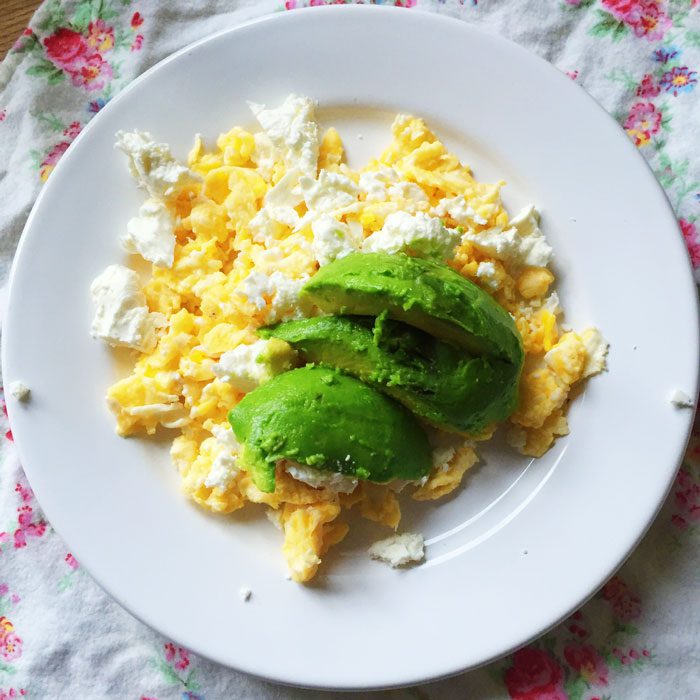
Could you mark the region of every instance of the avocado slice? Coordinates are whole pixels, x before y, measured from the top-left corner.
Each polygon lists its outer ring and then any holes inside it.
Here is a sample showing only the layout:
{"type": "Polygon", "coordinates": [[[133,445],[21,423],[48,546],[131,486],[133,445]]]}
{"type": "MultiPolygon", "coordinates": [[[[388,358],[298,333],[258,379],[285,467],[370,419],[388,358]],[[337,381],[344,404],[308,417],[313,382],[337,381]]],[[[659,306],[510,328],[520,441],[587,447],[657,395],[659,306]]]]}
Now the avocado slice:
{"type": "Polygon", "coordinates": [[[360,479],[383,483],[395,479],[416,480],[427,474],[431,466],[431,453],[427,437],[417,420],[404,408],[385,395],[351,377],[332,369],[315,366],[308,366],[283,373],[250,392],[228,414],[229,421],[238,440],[243,446],[238,464],[251,473],[254,482],[261,491],[273,493],[275,486],[275,466],[280,459],[287,459],[322,470],[336,472],[360,479]]]}
{"type": "Polygon", "coordinates": [[[391,255],[380,253],[352,253],[321,268],[302,289],[299,297],[332,314],[375,316],[386,310],[390,318],[416,327],[435,337],[458,346],[475,356],[486,355],[519,365],[524,361],[522,343],[512,318],[491,296],[443,263],[399,254],[391,255]]]}
{"type": "Polygon", "coordinates": [[[504,420],[517,406],[519,365],[487,357],[474,357],[411,326],[387,319],[385,313],[376,318],[340,316],[317,317],[288,322],[258,330],[261,337],[285,340],[308,362],[334,366],[383,391],[432,424],[445,430],[460,432],[477,432],[493,421],[504,420]]]}

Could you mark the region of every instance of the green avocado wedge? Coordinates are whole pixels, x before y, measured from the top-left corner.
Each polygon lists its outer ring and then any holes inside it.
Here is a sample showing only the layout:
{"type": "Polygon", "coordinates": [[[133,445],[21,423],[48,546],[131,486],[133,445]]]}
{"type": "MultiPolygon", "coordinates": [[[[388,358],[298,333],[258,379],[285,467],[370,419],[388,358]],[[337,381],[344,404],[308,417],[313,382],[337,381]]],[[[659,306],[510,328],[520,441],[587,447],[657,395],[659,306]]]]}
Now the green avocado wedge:
{"type": "Polygon", "coordinates": [[[404,408],[390,398],[354,378],[332,369],[315,366],[308,366],[280,374],[246,395],[229,413],[229,421],[238,440],[243,446],[238,464],[251,473],[254,483],[262,492],[273,492],[275,488],[275,467],[278,460],[287,459],[321,470],[339,473],[360,479],[382,483],[397,479],[414,480],[425,476],[431,468],[431,451],[426,435],[417,420],[404,408]]]}
{"type": "Polygon", "coordinates": [[[472,355],[493,357],[520,366],[524,357],[521,340],[511,316],[488,294],[443,263],[399,254],[393,255],[378,253],[352,253],[321,268],[302,289],[300,298],[331,314],[377,316],[386,310],[390,318],[415,327],[433,336],[462,348],[472,355]]]}
{"type": "Polygon", "coordinates": [[[447,431],[472,433],[477,432],[493,421],[502,420],[512,413],[517,403],[519,365],[484,357],[474,357],[417,329],[399,322],[387,320],[384,314],[377,318],[341,316],[323,316],[288,322],[258,330],[261,336],[286,341],[299,353],[304,361],[336,367],[383,391],[432,424],[447,431]]]}

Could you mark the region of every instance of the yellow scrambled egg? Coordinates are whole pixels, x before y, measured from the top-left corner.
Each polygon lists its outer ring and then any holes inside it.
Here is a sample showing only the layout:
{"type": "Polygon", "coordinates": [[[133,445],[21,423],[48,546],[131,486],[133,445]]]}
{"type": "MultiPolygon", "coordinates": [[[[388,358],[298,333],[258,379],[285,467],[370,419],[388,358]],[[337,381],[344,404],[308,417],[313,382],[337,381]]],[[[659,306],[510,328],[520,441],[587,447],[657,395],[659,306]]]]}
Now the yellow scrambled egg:
{"type": "MultiPolygon", "coordinates": [[[[210,151],[198,137],[189,156],[189,168],[202,178],[165,200],[176,222],[176,244],[173,268],[155,267],[144,290],[149,310],[162,313],[168,321],[152,351],[140,355],[130,375],[111,386],[107,395],[121,435],[152,434],[161,426],[179,430],[171,450],[185,493],[206,510],[228,514],[250,502],[266,504],[284,536],[283,551],[292,579],[306,582],[314,576],[327,549],[342,540],[349,528],[342,520],[343,510],[356,509],[362,516],[395,530],[401,518],[399,498],[392,488],[362,482],[349,495],[301,483],[279,467],[275,493],[262,493],[243,470],[237,473],[224,488],[204,483],[225,446],[214,435],[227,427],[227,413],[244,395],[216,376],[212,368],[224,352],[256,340],[256,329],[270,320],[267,297],[261,307],[235,292],[251,271],[280,272],[294,280],[303,280],[319,269],[311,247],[313,236],[310,225],[295,231],[279,223],[274,249],[253,237],[248,224],[261,209],[266,193],[285,176],[288,167],[279,152],[262,165],[256,135],[236,127],[220,136],[210,151]]],[[[566,407],[572,389],[585,377],[604,368],[604,357],[596,330],[562,332],[557,298],[550,295],[555,276],[545,267],[517,267],[486,253],[471,240],[462,242],[449,265],[493,295],[513,316],[527,352],[519,406],[510,420],[509,442],[525,455],[542,456],[557,436],[567,434],[566,407]],[[478,270],[490,270],[488,281],[478,270]]],[[[463,195],[474,212],[473,234],[508,225],[509,218],[499,199],[502,183],[483,184],[440,142],[421,119],[400,115],[393,124],[391,145],[363,173],[391,165],[405,181],[417,185],[426,197],[403,200],[398,190],[390,201],[369,201],[360,193],[357,206],[340,217],[367,236],[381,228],[388,214],[405,209],[428,212],[443,200],[463,195]]],[[[466,471],[477,461],[476,442],[491,438],[492,429],[468,438],[411,494],[417,500],[437,499],[457,489],[466,471]]],[[[337,132],[330,128],[320,140],[318,168],[344,174],[357,184],[362,173],[344,165],[343,145],[337,132]]],[[[460,225],[447,211],[442,220],[450,228],[460,225]]],[[[303,202],[293,207],[300,218],[306,210],[303,202]]]]}

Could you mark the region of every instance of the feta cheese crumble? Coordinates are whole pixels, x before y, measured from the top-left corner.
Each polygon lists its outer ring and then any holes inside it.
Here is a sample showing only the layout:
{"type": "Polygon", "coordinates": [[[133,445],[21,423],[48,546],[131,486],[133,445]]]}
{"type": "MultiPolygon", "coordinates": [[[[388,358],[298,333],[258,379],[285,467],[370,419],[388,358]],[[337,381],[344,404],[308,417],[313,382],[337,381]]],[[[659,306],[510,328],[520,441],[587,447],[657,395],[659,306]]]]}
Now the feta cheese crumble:
{"type": "Polygon", "coordinates": [[[358,250],[362,237],[361,230],[358,236],[348,224],[339,221],[328,214],[323,214],[312,222],[313,241],[312,248],[315,257],[322,266],[358,250]]]}
{"type": "Polygon", "coordinates": [[[274,147],[280,152],[288,169],[298,167],[305,176],[316,178],[319,147],[318,128],[315,118],[315,102],[309,98],[290,94],[279,108],[268,109],[263,105],[249,102],[250,108],[274,147]]]}
{"type": "Polygon", "coordinates": [[[150,198],[140,207],[138,216],[130,219],[127,225],[127,232],[122,239],[122,245],[127,252],[139,254],[143,258],[153,263],[158,267],[171,268],[174,260],[174,253],[176,240],[174,230],[175,221],[164,203],[158,200],[150,198]]]}
{"type": "Polygon", "coordinates": [[[239,596],[243,602],[249,602],[252,596],[252,590],[249,588],[244,586],[239,589],[239,596]]]}
{"type": "Polygon", "coordinates": [[[451,257],[454,249],[459,241],[460,235],[456,230],[443,227],[441,220],[421,212],[414,214],[398,211],[386,217],[383,227],[366,238],[362,245],[363,252],[379,252],[391,254],[410,251],[423,257],[445,259],[451,257]]]}
{"type": "Polygon", "coordinates": [[[511,220],[511,227],[504,231],[499,227],[489,229],[476,233],[468,230],[463,236],[461,240],[469,242],[493,257],[517,268],[522,266],[539,267],[546,267],[552,259],[552,250],[539,227],[539,214],[532,205],[523,209],[516,217],[511,220]]]}
{"type": "Polygon", "coordinates": [[[310,213],[314,215],[342,210],[356,203],[360,190],[358,186],[349,178],[343,174],[321,170],[317,180],[306,176],[300,179],[299,183],[304,200],[310,213]]]}
{"type": "Polygon", "coordinates": [[[606,359],[609,349],[609,344],[603,337],[597,328],[587,328],[580,335],[586,351],[586,360],[583,371],[583,378],[605,371],[607,367],[606,359]]]}
{"type": "Polygon", "coordinates": [[[325,488],[335,492],[348,494],[353,492],[357,486],[358,480],[349,476],[340,473],[321,470],[292,462],[286,462],[285,467],[285,471],[296,480],[306,484],[314,488],[325,488]]]}
{"type": "Polygon", "coordinates": [[[8,387],[10,395],[15,399],[21,402],[25,402],[29,400],[31,392],[30,388],[20,381],[14,381],[8,387]]]}
{"type": "Polygon", "coordinates": [[[492,291],[496,291],[501,285],[496,273],[496,268],[493,262],[489,261],[487,262],[480,262],[477,267],[476,276],[483,282],[486,287],[492,291]]]}
{"type": "Polygon", "coordinates": [[[379,560],[395,568],[411,563],[421,562],[424,558],[424,539],[421,534],[411,533],[402,533],[374,543],[368,550],[369,555],[373,559],[379,560]]]}
{"type": "Polygon", "coordinates": [[[309,276],[293,279],[276,270],[269,275],[259,271],[252,270],[236,289],[236,293],[244,298],[260,310],[267,309],[266,316],[266,322],[271,323],[282,318],[299,318],[303,315],[299,307],[299,294],[309,276]]]}
{"type": "Polygon", "coordinates": [[[487,220],[477,214],[472,207],[468,205],[465,197],[461,195],[454,196],[456,197],[442,199],[438,203],[431,211],[432,215],[440,217],[448,216],[454,220],[457,224],[467,228],[474,223],[481,225],[488,224],[487,220]]]}
{"type": "Polygon", "coordinates": [[[178,162],[173,156],[167,144],[155,142],[150,133],[136,130],[132,132],[119,131],[116,135],[116,142],[115,147],[121,150],[127,155],[130,172],[139,186],[147,191],[150,197],[157,199],[162,199],[185,187],[201,180],[199,176],[178,162]]]}
{"type": "Polygon", "coordinates": [[[672,393],[669,399],[672,404],[677,408],[681,409],[684,408],[693,408],[695,404],[694,400],[686,393],[682,390],[676,389],[672,393]]]}
{"type": "Polygon", "coordinates": [[[214,373],[220,380],[230,384],[239,391],[246,393],[251,391],[264,382],[271,378],[270,368],[262,359],[270,341],[261,339],[251,344],[242,344],[221,355],[219,362],[211,366],[214,373]]]}
{"type": "Polygon", "coordinates": [[[95,314],[91,329],[92,336],[103,340],[112,346],[124,346],[147,352],[153,349],[156,343],[156,331],[166,324],[163,314],[150,312],[136,272],[121,265],[111,265],[92,282],[91,289],[92,298],[95,308],[95,314]]]}
{"type": "Polygon", "coordinates": [[[240,471],[237,464],[237,460],[240,450],[240,446],[231,428],[227,426],[216,425],[211,429],[217,443],[217,452],[204,483],[207,488],[217,488],[224,491],[228,488],[231,482],[240,471]]]}

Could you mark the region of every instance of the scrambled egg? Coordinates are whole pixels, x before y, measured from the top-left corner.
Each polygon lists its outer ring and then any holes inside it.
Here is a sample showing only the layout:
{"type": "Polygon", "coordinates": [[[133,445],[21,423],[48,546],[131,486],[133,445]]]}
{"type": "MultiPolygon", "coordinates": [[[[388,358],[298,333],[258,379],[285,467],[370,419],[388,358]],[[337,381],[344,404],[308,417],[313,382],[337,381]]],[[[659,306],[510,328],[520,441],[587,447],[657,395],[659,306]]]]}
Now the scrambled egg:
{"type": "MultiPolygon", "coordinates": [[[[332,128],[321,137],[305,102],[304,111],[288,99],[285,112],[254,107],[264,130],[254,134],[238,127],[220,135],[211,149],[198,136],[189,155],[187,174],[177,170],[160,188],[150,180],[147,189],[168,207],[174,239],[172,266],[155,265],[143,290],[148,310],[165,318],[153,349],[140,354],[130,375],[113,385],[107,393],[120,435],[152,434],[161,426],[179,431],[171,450],[185,493],[206,510],[228,514],[250,502],[266,504],[284,536],[283,551],[292,579],[306,582],[316,574],[323,554],[346,535],[348,527],[340,518],[344,510],[356,508],[362,516],[395,530],[401,519],[399,499],[391,487],[362,482],[349,493],[314,487],[293,478],[279,464],[275,493],[258,491],[245,471],[239,471],[225,439],[228,412],[244,395],[213,370],[223,353],[257,340],[257,327],[299,314],[297,291],[318,268],[318,215],[326,216],[339,237],[355,246],[382,227],[388,215],[398,212],[438,216],[446,228],[460,232],[460,240],[448,262],[456,270],[487,291],[513,315],[527,352],[519,406],[509,421],[508,440],[524,455],[541,456],[558,436],[567,434],[566,408],[572,387],[605,367],[606,344],[595,329],[561,332],[561,311],[547,264],[551,250],[540,234],[534,209],[511,222],[500,200],[501,183],[483,184],[442,144],[421,119],[399,114],[394,121],[390,146],[360,172],[346,166],[340,135],[332,128]],[[319,179],[310,165],[317,158],[319,179]]],[[[411,494],[417,500],[435,500],[458,488],[466,471],[477,462],[476,442],[491,438],[495,425],[481,435],[464,437],[454,450],[437,449],[434,470],[411,494]]],[[[175,168],[159,150],[163,171],[175,168]]]]}

